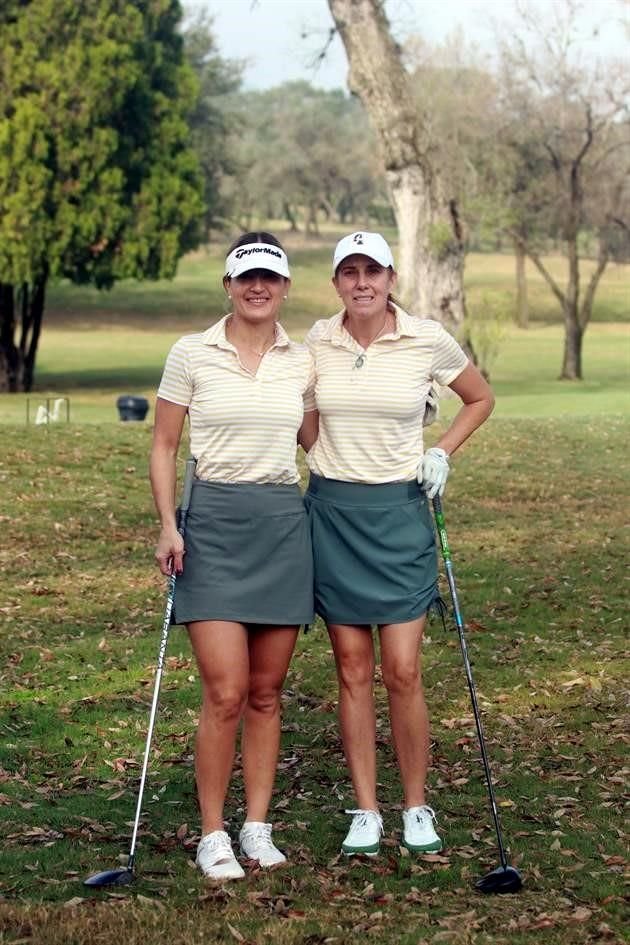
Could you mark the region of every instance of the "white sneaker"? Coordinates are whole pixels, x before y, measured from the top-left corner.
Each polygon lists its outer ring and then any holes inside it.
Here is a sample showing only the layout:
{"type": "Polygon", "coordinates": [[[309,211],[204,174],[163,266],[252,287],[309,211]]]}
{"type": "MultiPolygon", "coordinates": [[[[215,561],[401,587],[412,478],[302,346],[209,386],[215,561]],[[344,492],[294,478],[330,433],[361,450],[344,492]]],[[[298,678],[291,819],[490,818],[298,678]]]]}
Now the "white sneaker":
{"type": "Polygon", "coordinates": [[[228,834],[224,831],[216,830],[202,837],[197,850],[196,863],[205,876],[218,880],[243,878],[245,873],[235,857],[228,834]]]}
{"type": "Polygon", "coordinates": [[[433,809],[426,805],[422,805],[403,810],[403,844],[407,849],[417,852],[436,852],[442,849],[443,844],[441,839],[437,834],[432,823],[437,819],[433,809]]]}
{"type": "Polygon", "coordinates": [[[272,825],[268,823],[245,821],[239,835],[240,846],[242,855],[248,859],[257,860],[261,867],[268,867],[286,862],[286,857],[274,844],[271,838],[272,825]]]}
{"type": "Polygon", "coordinates": [[[342,850],[346,855],[363,854],[374,856],[378,855],[380,844],[380,837],[383,832],[383,823],[382,818],[378,811],[358,809],[359,810],[347,810],[346,813],[353,815],[350,828],[342,844],[342,850]]]}

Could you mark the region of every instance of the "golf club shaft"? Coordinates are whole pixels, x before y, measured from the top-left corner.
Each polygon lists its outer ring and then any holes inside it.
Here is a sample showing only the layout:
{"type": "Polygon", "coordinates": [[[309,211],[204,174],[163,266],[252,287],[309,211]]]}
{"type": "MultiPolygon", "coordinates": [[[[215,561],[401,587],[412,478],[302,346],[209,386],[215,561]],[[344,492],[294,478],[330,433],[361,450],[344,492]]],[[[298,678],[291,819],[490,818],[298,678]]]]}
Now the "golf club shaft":
{"type": "MultiPolygon", "coordinates": [[[[175,595],[176,576],[174,572],[169,577],[166,604],[162,628],[162,633],[157,661],[153,696],[149,720],[135,816],[127,868],[130,872],[133,868],[138,830],[152,738],[156,715],[165,656],[175,595]]],[[[184,537],[196,464],[195,458],[189,458],[186,463],[182,497],[179,511],[178,532],[184,537]]]]}
{"type": "Polygon", "coordinates": [[[473,710],[482,760],[486,778],[491,809],[495,827],[501,864],[503,868],[507,868],[507,860],[503,845],[501,830],[488,757],[486,751],[485,742],[472,672],[469,659],[464,631],[464,622],[459,603],[440,496],[435,496],[432,501],[437,530],[446,572],[465,669],[473,710]]]}

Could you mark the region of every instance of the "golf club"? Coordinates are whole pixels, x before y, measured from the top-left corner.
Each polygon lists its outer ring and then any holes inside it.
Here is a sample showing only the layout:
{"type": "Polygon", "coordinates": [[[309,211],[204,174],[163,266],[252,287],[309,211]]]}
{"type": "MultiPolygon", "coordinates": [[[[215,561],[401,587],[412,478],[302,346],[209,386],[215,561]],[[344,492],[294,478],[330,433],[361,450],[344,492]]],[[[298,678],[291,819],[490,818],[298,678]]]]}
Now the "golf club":
{"type": "MultiPolygon", "coordinates": [[[[121,868],[102,871],[84,879],[84,885],[95,887],[118,885],[126,885],[132,882],[134,875],[135,850],[151,743],[157,708],[161,680],[174,600],[176,577],[174,570],[169,578],[167,597],[156,669],[153,697],[148,727],[133,830],[127,865],[121,868]]],[[[178,519],[178,532],[184,537],[196,464],[196,460],[191,457],[186,462],[183,490],[178,519]]]]}
{"type": "Polygon", "coordinates": [[[521,889],[523,880],[518,870],[508,864],[503,844],[500,824],[480,716],[464,632],[464,620],[460,609],[440,496],[435,496],[432,501],[435,520],[445,567],[468,684],[482,759],[485,773],[492,814],[496,832],[500,861],[500,865],[475,883],[476,888],[485,893],[513,893],[521,889]]]}

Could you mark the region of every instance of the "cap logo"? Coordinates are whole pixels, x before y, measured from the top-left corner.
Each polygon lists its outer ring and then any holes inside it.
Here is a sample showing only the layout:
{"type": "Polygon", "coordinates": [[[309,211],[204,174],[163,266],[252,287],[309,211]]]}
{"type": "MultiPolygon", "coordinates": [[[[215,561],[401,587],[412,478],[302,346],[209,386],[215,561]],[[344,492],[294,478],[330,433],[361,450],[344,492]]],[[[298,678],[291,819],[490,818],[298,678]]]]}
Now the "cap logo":
{"type": "Polygon", "coordinates": [[[363,245],[363,234],[361,233],[356,233],[353,238],[353,242],[354,242],[359,245],[363,245]]]}
{"type": "Polygon", "coordinates": [[[267,246],[256,245],[249,248],[239,248],[235,254],[236,259],[240,259],[244,256],[248,256],[254,253],[264,253],[276,256],[278,258],[282,258],[282,253],[267,246]]]}
{"type": "Polygon", "coordinates": [[[254,244],[246,244],[236,248],[226,257],[224,273],[226,277],[231,278],[237,277],[246,272],[256,269],[263,269],[273,272],[286,278],[290,278],[290,274],[287,257],[281,248],[265,243],[258,243],[254,244]]]}

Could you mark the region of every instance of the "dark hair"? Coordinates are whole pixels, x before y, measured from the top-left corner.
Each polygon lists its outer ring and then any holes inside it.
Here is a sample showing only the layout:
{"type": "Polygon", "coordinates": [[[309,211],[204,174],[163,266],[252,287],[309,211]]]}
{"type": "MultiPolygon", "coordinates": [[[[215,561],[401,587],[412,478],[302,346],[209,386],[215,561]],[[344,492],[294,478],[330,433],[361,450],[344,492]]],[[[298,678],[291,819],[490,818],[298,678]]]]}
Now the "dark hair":
{"type": "Polygon", "coordinates": [[[266,243],[277,247],[285,252],[284,248],[278,239],[272,234],[266,231],[253,231],[242,234],[234,241],[228,250],[226,256],[232,253],[236,248],[254,243],[266,243]]]}

